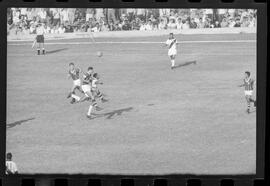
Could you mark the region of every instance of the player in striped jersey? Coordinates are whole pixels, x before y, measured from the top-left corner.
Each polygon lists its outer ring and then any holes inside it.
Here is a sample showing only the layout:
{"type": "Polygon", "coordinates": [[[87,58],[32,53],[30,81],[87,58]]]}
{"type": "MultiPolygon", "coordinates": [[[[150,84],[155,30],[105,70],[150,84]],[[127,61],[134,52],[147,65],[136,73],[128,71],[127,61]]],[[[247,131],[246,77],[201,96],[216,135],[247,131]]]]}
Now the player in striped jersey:
{"type": "Polygon", "coordinates": [[[175,58],[177,54],[177,46],[178,44],[176,38],[174,38],[174,34],[172,33],[170,33],[169,38],[166,42],[167,43],[165,43],[167,47],[168,45],[168,55],[170,59],[171,63],[171,68],[172,70],[175,66],[175,58]]]}
{"type": "Polygon", "coordinates": [[[93,108],[98,111],[102,110],[102,108],[98,107],[97,103],[91,90],[91,86],[93,78],[93,76],[94,72],[93,67],[88,67],[87,72],[85,73],[83,73],[82,85],[82,89],[85,95],[80,101],[81,102],[88,100],[90,101],[90,105],[87,113],[87,117],[90,119],[92,119],[92,112],[93,108]]]}
{"type": "Polygon", "coordinates": [[[75,96],[75,91],[77,88],[80,92],[84,92],[81,89],[81,82],[80,77],[81,69],[76,67],[75,67],[74,63],[70,63],[69,65],[68,78],[72,78],[73,82],[73,85],[71,91],[68,95],[67,98],[73,97],[72,98],[71,103],[74,103],[76,101],[80,101],[80,97],[76,95],[75,96]]]}
{"type": "Polygon", "coordinates": [[[7,153],[6,162],[6,174],[18,174],[18,171],[16,163],[12,161],[12,153],[8,152],[10,153],[7,153]]]}
{"type": "Polygon", "coordinates": [[[251,72],[247,71],[245,73],[245,78],[243,80],[243,84],[239,85],[239,87],[244,87],[245,90],[244,91],[245,96],[247,103],[247,113],[250,113],[250,103],[252,102],[254,103],[254,107],[256,107],[256,100],[252,99],[253,89],[254,91],[254,85],[255,81],[250,77],[250,73],[251,72]]]}
{"type": "Polygon", "coordinates": [[[109,101],[105,99],[103,95],[99,90],[97,86],[98,84],[102,84],[104,83],[100,81],[100,78],[98,73],[94,73],[93,76],[91,90],[94,96],[99,98],[102,102],[105,102],[109,101]]]}

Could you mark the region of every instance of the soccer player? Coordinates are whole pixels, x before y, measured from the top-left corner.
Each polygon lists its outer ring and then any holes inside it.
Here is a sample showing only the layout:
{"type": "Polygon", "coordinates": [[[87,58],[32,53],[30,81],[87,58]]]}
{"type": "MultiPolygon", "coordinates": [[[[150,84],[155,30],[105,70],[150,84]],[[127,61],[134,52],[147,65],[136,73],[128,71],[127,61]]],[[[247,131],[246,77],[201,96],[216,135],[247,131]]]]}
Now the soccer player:
{"type": "Polygon", "coordinates": [[[248,71],[245,72],[245,77],[243,81],[244,81],[243,84],[239,85],[239,87],[243,87],[245,88],[244,92],[247,103],[247,108],[246,112],[249,113],[250,113],[250,103],[253,102],[255,108],[256,106],[256,100],[252,99],[252,97],[254,86],[255,81],[250,77],[250,72],[248,71]]]}
{"type": "Polygon", "coordinates": [[[69,66],[68,78],[72,78],[73,82],[73,87],[72,85],[71,91],[68,95],[67,98],[73,97],[72,98],[71,102],[72,104],[76,101],[80,101],[80,97],[76,95],[75,94],[75,90],[77,89],[82,92],[84,92],[81,89],[81,82],[80,77],[81,69],[77,67],[75,67],[74,63],[70,63],[69,66]]]}
{"type": "Polygon", "coordinates": [[[178,45],[176,38],[174,38],[174,34],[172,33],[169,34],[169,39],[165,42],[167,43],[165,43],[168,48],[168,55],[170,59],[171,63],[171,68],[172,70],[175,66],[175,59],[177,52],[177,43],[178,45]]]}
{"type": "Polygon", "coordinates": [[[82,88],[83,93],[84,91],[85,97],[81,99],[81,102],[85,101],[86,99],[91,98],[93,100],[94,100],[94,96],[92,95],[91,88],[92,77],[94,72],[93,69],[93,67],[88,67],[87,72],[85,73],[83,73],[82,88]]]}
{"type": "Polygon", "coordinates": [[[42,47],[42,54],[45,55],[44,40],[44,34],[45,30],[43,24],[38,24],[36,29],[37,37],[36,35],[37,50],[37,54],[40,55],[40,51],[42,47]]]}
{"type": "Polygon", "coordinates": [[[98,73],[94,73],[93,76],[91,89],[92,93],[96,96],[94,97],[98,97],[102,102],[106,102],[109,101],[105,99],[103,95],[99,90],[97,86],[98,84],[102,84],[104,83],[100,81],[100,78],[98,73]]]}
{"type": "Polygon", "coordinates": [[[15,162],[12,161],[12,153],[8,152],[10,153],[7,153],[6,162],[6,174],[18,174],[18,170],[15,162]]]}

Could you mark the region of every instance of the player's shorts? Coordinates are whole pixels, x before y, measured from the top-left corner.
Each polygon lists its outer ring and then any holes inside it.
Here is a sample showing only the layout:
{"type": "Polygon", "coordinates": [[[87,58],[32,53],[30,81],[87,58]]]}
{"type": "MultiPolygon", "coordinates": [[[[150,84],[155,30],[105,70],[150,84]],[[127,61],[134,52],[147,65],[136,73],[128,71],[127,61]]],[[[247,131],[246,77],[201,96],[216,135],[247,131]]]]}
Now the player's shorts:
{"type": "Polygon", "coordinates": [[[82,89],[84,93],[91,92],[91,88],[90,85],[89,85],[85,84],[87,85],[82,85],[82,89]]]}
{"type": "Polygon", "coordinates": [[[75,86],[81,86],[81,80],[79,79],[75,80],[73,82],[74,87],[75,86]]]}
{"type": "Polygon", "coordinates": [[[36,39],[37,43],[44,43],[44,35],[37,35],[36,39]]]}
{"type": "Polygon", "coordinates": [[[245,96],[252,96],[253,92],[252,90],[246,90],[245,92],[244,90],[245,96]]]}
{"type": "Polygon", "coordinates": [[[173,49],[169,49],[168,52],[168,56],[172,56],[177,54],[177,50],[173,49]]]}

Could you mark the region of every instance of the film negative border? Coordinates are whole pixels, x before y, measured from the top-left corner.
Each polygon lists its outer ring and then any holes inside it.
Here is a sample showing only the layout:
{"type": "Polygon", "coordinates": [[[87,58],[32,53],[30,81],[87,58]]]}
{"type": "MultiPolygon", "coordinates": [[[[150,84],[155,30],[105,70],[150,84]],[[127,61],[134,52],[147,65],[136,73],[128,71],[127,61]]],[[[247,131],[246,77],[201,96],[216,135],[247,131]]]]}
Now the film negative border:
{"type": "MultiPolygon", "coordinates": [[[[266,117],[266,106],[269,106],[269,100],[264,92],[266,91],[266,76],[267,44],[265,38],[268,39],[266,26],[268,26],[267,21],[267,17],[266,0],[189,0],[128,0],[39,0],[0,0],[0,37],[6,39],[6,29],[1,29],[6,27],[6,7],[62,7],[66,8],[77,7],[87,7],[100,8],[104,7],[117,8],[171,8],[169,7],[183,8],[254,8],[258,9],[257,46],[257,64],[261,62],[257,69],[257,74],[261,74],[256,78],[262,83],[259,89],[258,104],[259,104],[257,120],[257,175],[218,175],[214,176],[204,175],[155,175],[148,176],[132,175],[118,175],[114,176],[110,175],[54,175],[31,175],[5,176],[4,173],[5,152],[6,124],[6,72],[0,73],[1,84],[0,99],[1,111],[0,118],[0,122],[5,124],[0,126],[0,161],[1,165],[0,176],[1,181],[0,186],[33,185],[100,185],[104,186],[113,185],[117,186],[134,185],[134,186],[141,185],[157,186],[162,185],[174,186],[188,185],[186,186],[199,185],[205,186],[218,185],[233,185],[237,186],[244,185],[248,186],[252,185],[256,186],[269,184],[269,178],[265,176],[269,174],[269,159],[265,159],[265,157],[269,158],[269,151],[265,152],[265,148],[269,143],[269,132],[267,137],[265,131],[269,131],[269,126],[265,125],[269,120],[266,117]]],[[[1,48],[0,52],[2,67],[6,69],[7,40],[3,39],[0,43],[1,48]]]]}

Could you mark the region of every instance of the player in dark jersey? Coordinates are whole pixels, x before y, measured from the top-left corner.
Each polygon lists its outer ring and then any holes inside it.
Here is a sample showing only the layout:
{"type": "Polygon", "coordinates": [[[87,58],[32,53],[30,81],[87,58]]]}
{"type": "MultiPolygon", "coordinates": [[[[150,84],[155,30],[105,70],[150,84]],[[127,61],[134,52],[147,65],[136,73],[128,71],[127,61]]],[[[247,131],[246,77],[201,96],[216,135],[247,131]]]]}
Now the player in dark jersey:
{"type": "Polygon", "coordinates": [[[93,108],[98,111],[102,110],[103,109],[99,107],[91,90],[91,86],[93,78],[93,76],[94,72],[93,67],[88,67],[87,72],[85,73],[83,73],[82,85],[82,89],[85,95],[83,98],[81,98],[80,102],[86,101],[86,100],[90,101],[90,105],[87,114],[87,118],[92,119],[92,112],[93,108]]]}
{"type": "Polygon", "coordinates": [[[82,84],[82,91],[84,92],[85,96],[85,97],[81,99],[81,103],[82,102],[90,98],[90,99],[94,100],[94,96],[92,94],[91,90],[91,86],[92,76],[94,72],[93,69],[93,67],[88,67],[87,72],[85,73],[83,73],[82,84]]]}
{"type": "Polygon", "coordinates": [[[68,77],[72,79],[73,81],[73,85],[71,89],[71,91],[68,95],[67,98],[68,98],[72,97],[71,103],[74,103],[76,101],[80,101],[80,97],[76,95],[75,96],[75,91],[77,88],[80,92],[84,92],[81,89],[81,82],[80,77],[81,69],[76,67],[75,67],[74,63],[70,63],[69,66],[69,68],[68,77]]]}
{"type": "Polygon", "coordinates": [[[252,99],[253,89],[254,91],[254,85],[255,81],[250,77],[250,73],[251,72],[247,71],[245,73],[245,78],[243,80],[243,84],[239,85],[239,87],[244,87],[245,90],[244,91],[245,96],[247,103],[247,108],[246,112],[249,113],[250,113],[250,103],[252,102],[254,103],[254,107],[256,107],[256,100],[252,99]]]}

